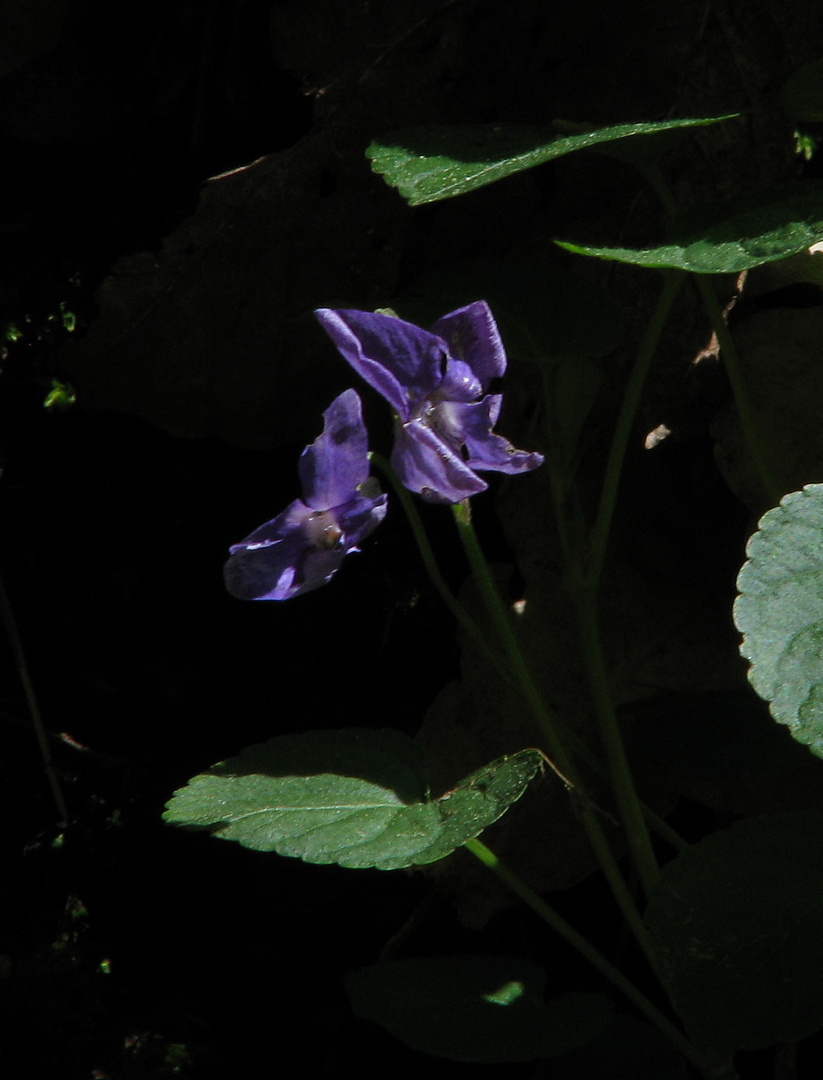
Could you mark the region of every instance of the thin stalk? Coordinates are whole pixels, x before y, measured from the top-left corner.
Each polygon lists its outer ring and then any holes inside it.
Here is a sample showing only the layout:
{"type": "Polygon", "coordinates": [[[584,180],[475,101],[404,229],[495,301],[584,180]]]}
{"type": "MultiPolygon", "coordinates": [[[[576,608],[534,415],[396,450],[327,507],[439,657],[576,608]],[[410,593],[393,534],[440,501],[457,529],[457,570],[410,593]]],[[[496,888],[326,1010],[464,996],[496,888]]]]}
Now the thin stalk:
{"type": "Polygon", "coordinates": [[[478,839],[472,839],[464,845],[480,862],[494,873],[547,924],[583,956],[635,1006],[683,1055],[708,1080],[734,1080],[735,1074],[730,1062],[710,1060],[629,980],[592,945],[478,839]]]}
{"type": "Polygon", "coordinates": [[[553,711],[545,705],[527,666],[512,626],[509,615],[492,578],[473,527],[469,500],[451,506],[460,538],[486,609],[492,620],[507,658],[518,684],[536,719],[551,753],[562,767],[565,762],[573,772],[574,767],[558,734],[558,720],[553,711]]]}
{"type": "Polygon", "coordinates": [[[474,642],[495,667],[498,672],[509,684],[514,683],[511,674],[502,662],[496,651],[491,648],[484,634],[449,588],[441,573],[414,501],[388,462],[380,455],[372,451],[369,455],[370,459],[390,483],[406,514],[424,566],[431,581],[445,604],[463,630],[474,642]]]}
{"type": "Polygon", "coordinates": [[[469,501],[465,500],[452,507],[459,534],[482,598],[522,692],[544,737],[550,756],[558,771],[580,790],[579,811],[581,822],[619,907],[642,949],[649,955],[646,933],[641,917],[623,877],[602,826],[596,807],[585,797],[576,767],[558,733],[558,724],[554,713],[544,704],[521,650],[505,607],[492,578],[472,525],[469,501]]]}
{"type": "Polygon", "coordinates": [[[601,579],[623,466],[644,383],[661,338],[667,317],[684,277],[681,271],[664,272],[663,288],[641,343],[625,390],[608,457],[599,504],[585,566],[573,554],[570,559],[570,576],[574,587],[583,656],[612,784],[630,851],[644,889],[648,895],[657,879],[659,870],[652,846],[642,805],[637,794],[608,686],[597,608],[597,589],[601,579]]]}
{"type": "Polygon", "coordinates": [[[640,346],[624,395],[613,437],[605,472],[599,505],[591,538],[585,571],[585,582],[593,587],[598,584],[601,576],[624,461],[644,382],[661,338],[665,323],[674,300],[684,278],[683,271],[665,271],[663,288],[640,346]]]}
{"type": "Polygon", "coordinates": [[[592,699],[609,768],[612,785],[630,852],[645,892],[649,895],[659,876],[659,868],[653,849],[642,805],[637,794],[609,688],[603,653],[597,609],[597,592],[585,584],[577,593],[575,606],[580,631],[582,648],[592,699]]]}
{"type": "Polygon", "coordinates": [[[640,803],[646,821],[650,829],[658,835],[660,839],[667,843],[680,855],[691,847],[691,843],[682,837],[679,833],[654,811],[644,803],[640,803]]]}
{"type": "MultiPolygon", "coordinates": [[[[488,639],[451,591],[440,573],[434,552],[430,544],[414,501],[407,490],[403,487],[389,463],[377,453],[371,451],[370,456],[373,463],[388,480],[405,511],[419,550],[425,569],[443,601],[461,626],[510,686],[521,688],[509,669],[502,663],[498,652],[490,647],[488,639]]],[[[605,775],[607,771],[603,763],[561,722],[561,718],[555,715],[553,719],[559,736],[572,752],[600,775],[605,775]]],[[[649,826],[677,851],[683,851],[690,845],[650,808],[643,804],[642,809],[649,826]]]]}
{"type": "Polygon", "coordinates": [[[69,814],[58,777],[54,767],[51,751],[41,713],[28,668],[19,632],[1,574],[0,577],[0,612],[23,689],[51,791],[59,817],[58,826],[62,832],[69,824],[69,814]]]}

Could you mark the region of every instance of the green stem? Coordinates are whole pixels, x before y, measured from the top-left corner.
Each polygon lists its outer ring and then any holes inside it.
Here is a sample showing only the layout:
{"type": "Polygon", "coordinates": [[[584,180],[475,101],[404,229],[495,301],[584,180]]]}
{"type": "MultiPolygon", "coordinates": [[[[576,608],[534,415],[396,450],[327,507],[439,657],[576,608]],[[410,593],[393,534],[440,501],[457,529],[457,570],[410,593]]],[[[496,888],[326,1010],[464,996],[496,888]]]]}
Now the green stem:
{"type": "Polygon", "coordinates": [[[690,842],[685,839],[661,817],[644,803],[640,803],[647,824],[663,841],[667,843],[680,855],[691,847],[690,842]]]}
{"type": "MultiPolygon", "coordinates": [[[[508,684],[515,687],[519,687],[510,671],[501,661],[498,652],[490,647],[488,639],[451,591],[440,573],[436,560],[414,501],[407,490],[403,487],[389,463],[375,452],[371,452],[370,457],[373,463],[388,480],[401,503],[407,516],[425,568],[440,596],[459,624],[490,661],[508,684]]],[[[564,743],[592,769],[603,776],[606,771],[604,765],[579,739],[562,724],[559,717],[553,716],[555,726],[564,743]]],[[[689,845],[649,807],[642,805],[643,812],[650,827],[677,851],[684,851],[689,845]]]]}
{"type": "Polygon", "coordinates": [[[608,686],[597,608],[597,589],[601,579],[624,462],[644,383],[661,338],[667,317],[684,277],[681,271],[669,271],[664,274],[663,288],[641,343],[625,390],[608,457],[598,509],[585,566],[572,554],[570,561],[571,580],[575,589],[576,607],[584,661],[614,791],[631,854],[645,891],[649,893],[657,879],[659,872],[642,806],[637,794],[608,686]]]}
{"type": "Polygon", "coordinates": [[[492,578],[472,525],[469,501],[465,500],[452,507],[459,534],[482,598],[522,692],[544,737],[551,759],[558,770],[580,792],[579,808],[580,820],[620,909],[642,949],[649,955],[646,931],[637,908],[620,870],[599,818],[599,811],[585,795],[575,765],[558,733],[558,724],[553,712],[546,707],[524,658],[505,607],[492,578]]]}
{"type": "Polygon", "coordinates": [[[495,650],[490,647],[487,638],[449,588],[441,573],[414,501],[390,465],[381,455],[373,451],[369,455],[370,459],[390,483],[406,514],[424,566],[431,581],[441,598],[460,626],[508,683],[512,685],[512,677],[495,650]]]}
{"type": "Polygon", "coordinates": [[[594,588],[600,581],[626,452],[646,376],[660,341],[667,317],[684,277],[682,271],[665,271],[663,288],[641,344],[625,391],[608,458],[599,505],[590,543],[588,560],[585,569],[585,582],[594,588]]]}
{"type": "Polygon", "coordinates": [[[577,591],[576,611],[580,630],[583,655],[593,704],[599,723],[601,738],[606,755],[614,793],[631,855],[645,892],[649,895],[659,876],[659,869],[652,845],[642,805],[638,797],[609,688],[601,640],[597,608],[597,594],[594,588],[585,585],[577,591]]]}
{"type": "Polygon", "coordinates": [[[0,574],[0,612],[23,688],[51,791],[59,817],[58,826],[62,832],[69,824],[69,816],[59,779],[55,770],[44,723],[28,668],[18,628],[5,587],[2,576],[0,574]]]}
{"type": "Polygon", "coordinates": [[[477,838],[464,845],[479,861],[493,872],[542,919],[556,932],[583,956],[634,1005],[683,1055],[708,1080],[734,1080],[735,1074],[729,1061],[710,1059],[700,1052],[670,1020],[629,980],[613,965],[584,937],[568,923],[477,838]]]}

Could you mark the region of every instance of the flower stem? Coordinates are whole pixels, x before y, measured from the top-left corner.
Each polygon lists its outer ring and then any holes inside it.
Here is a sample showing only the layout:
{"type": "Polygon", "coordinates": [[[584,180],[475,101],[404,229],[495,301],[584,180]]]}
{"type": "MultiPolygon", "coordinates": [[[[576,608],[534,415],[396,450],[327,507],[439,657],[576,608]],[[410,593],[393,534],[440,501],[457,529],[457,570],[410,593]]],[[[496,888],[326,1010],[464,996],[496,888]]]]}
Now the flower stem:
{"type": "MultiPolygon", "coordinates": [[[[425,569],[443,601],[461,626],[510,686],[519,687],[508,667],[501,660],[498,652],[491,647],[486,636],[451,591],[440,573],[435,557],[413,499],[402,485],[388,462],[375,452],[369,452],[372,462],[388,480],[401,503],[411,526],[425,569]]],[[[558,716],[553,716],[554,726],[567,747],[592,769],[603,776],[606,772],[605,765],[581,741],[568,731],[558,716]]],[[[678,851],[684,851],[689,845],[649,807],[641,804],[643,814],[649,826],[665,841],[678,851]]]]}
{"type": "Polygon", "coordinates": [[[440,571],[415,503],[409,492],[405,489],[390,464],[378,453],[371,451],[368,457],[390,483],[406,514],[422,560],[429,577],[441,598],[460,626],[495,667],[500,675],[509,683],[513,683],[512,677],[496,651],[491,648],[486,637],[450,589],[440,571]]]}
{"type": "Polygon", "coordinates": [[[586,584],[596,587],[601,577],[618,490],[629,439],[639,403],[643,385],[660,340],[671,307],[684,278],[682,271],[665,271],[663,288],[639,347],[637,355],[624,395],[610,449],[596,518],[590,541],[588,557],[584,570],[586,584]]]}
{"type": "Polygon", "coordinates": [[[710,1060],[696,1048],[674,1024],[629,980],[591,944],[478,839],[472,839],[464,845],[479,861],[494,873],[541,918],[583,956],[635,1006],[683,1055],[708,1080],[734,1080],[735,1076],[731,1063],[725,1060],[710,1060]]]}
{"type": "Polygon", "coordinates": [[[597,513],[590,541],[587,560],[583,564],[573,556],[569,562],[584,661],[614,791],[632,857],[646,893],[653,887],[659,872],[642,806],[637,794],[608,686],[598,615],[597,590],[601,579],[625,456],[645,380],[660,341],[668,314],[684,278],[681,271],[668,271],[664,273],[662,290],[639,348],[625,391],[610,449],[597,513]]]}
{"type": "Polygon", "coordinates": [[[583,791],[576,767],[558,732],[558,718],[544,703],[526,662],[505,607],[492,578],[472,525],[469,501],[465,500],[452,507],[459,534],[485,605],[521,690],[543,735],[550,757],[558,772],[569,780],[578,791],[580,820],[622,913],[644,952],[649,955],[645,927],[618,865],[599,818],[599,812],[583,791]]]}
{"type": "Polygon", "coordinates": [[[659,869],[652,845],[642,805],[639,799],[631,772],[608,684],[598,618],[596,589],[584,584],[577,592],[575,605],[580,632],[583,656],[587,672],[592,701],[599,723],[601,738],[609,767],[613,789],[630,852],[644,890],[649,895],[659,876],[659,869]]]}
{"type": "Polygon", "coordinates": [[[68,827],[70,820],[61,785],[55,769],[45,728],[26,660],[19,631],[2,577],[0,574],[0,613],[23,688],[52,795],[59,817],[58,827],[62,831],[68,827]]]}

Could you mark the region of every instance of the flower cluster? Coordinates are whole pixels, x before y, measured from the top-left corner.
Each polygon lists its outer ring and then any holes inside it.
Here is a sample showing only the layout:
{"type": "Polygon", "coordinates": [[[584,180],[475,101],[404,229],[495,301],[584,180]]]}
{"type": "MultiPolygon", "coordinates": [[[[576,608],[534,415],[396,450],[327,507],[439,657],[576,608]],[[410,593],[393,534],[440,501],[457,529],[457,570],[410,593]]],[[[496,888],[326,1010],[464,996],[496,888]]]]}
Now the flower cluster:
{"type": "Polygon", "coordinates": [[[487,483],[477,475],[477,470],[516,473],[532,470],[543,462],[543,455],[518,450],[492,430],[500,413],[502,394],[485,394],[492,380],[505,374],[507,359],[495,321],[486,302],[479,301],[443,316],[427,331],[391,315],[348,310],[317,310],[317,318],[348,363],[393,406],[397,421],[391,465],[405,486],[430,502],[455,503],[486,489],[487,483]]]}
{"type": "MultiPolygon", "coordinates": [[[[544,461],[539,453],[519,450],[493,431],[501,409],[502,395],[486,393],[491,382],[505,373],[507,359],[494,318],[486,303],[481,300],[443,316],[427,331],[387,313],[321,309],[314,314],[348,363],[392,405],[396,419],[396,435],[390,463],[404,486],[431,503],[456,503],[487,488],[477,471],[494,471],[512,474],[533,470],[544,461]]],[[[304,496],[233,547],[224,571],[227,590],[240,599],[282,600],[313,590],[329,581],[349,553],[376,528],[386,514],[386,499],[369,476],[368,445],[359,395],[352,388],[339,396],[324,414],[324,433],[303,451],[298,467],[304,496]]]]}

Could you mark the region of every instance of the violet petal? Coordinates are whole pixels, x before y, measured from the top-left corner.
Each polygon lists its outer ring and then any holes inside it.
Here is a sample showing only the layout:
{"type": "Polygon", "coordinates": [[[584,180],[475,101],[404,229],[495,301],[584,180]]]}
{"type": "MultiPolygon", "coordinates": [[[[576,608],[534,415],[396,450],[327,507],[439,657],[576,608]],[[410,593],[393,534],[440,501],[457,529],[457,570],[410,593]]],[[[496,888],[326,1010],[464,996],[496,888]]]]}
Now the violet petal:
{"type": "Polygon", "coordinates": [[[398,428],[391,456],[391,464],[404,486],[417,493],[426,501],[436,503],[454,503],[486,489],[488,485],[470,469],[463,461],[432,429],[417,421],[413,421],[398,428]]]}
{"type": "Polygon", "coordinates": [[[346,539],[347,546],[351,548],[358,544],[374,531],[386,516],[387,508],[387,494],[381,494],[375,498],[368,498],[360,497],[343,507],[337,509],[337,519],[346,539]]]}
{"type": "Polygon", "coordinates": [[[441,381],[444,352],[443,342],[435,335],[401,319],[382,314],[348,310],[318,309],[315,315],[343,356],[364,379],[386,398],[403,420],[410,417],[409,397],[423,397],[435,390],[441,381]]]}
{"type": "Polygon", "coordinates": [[[367,433],[363,422],[361,402],[357,392],[350,388],[338,396],[324,413],[324,431],[313,443],[306,447],[299,460],[298,467],[305,502],[314,509],[325,510],[342,504],[351,499],[358,486],[365,481],[369,473],[367,433]]]}
{"type": "Polygon", "coordinates": [[[431,332],[445,341],[452,356],[467,363],[486,389],[493,378],[500,377],[504,374],[507,364],[506,353],[495,321],[487,302],[480,300],[454,311],[440,318],[431,328],[431,332]]]}
{"type": "Polygon", "coordinates": [[[467,402],[476,400],[483,392],[483,386],[468,364],[464,361],[451,359],[446,364],[443,378],[436,394],[437,398],[448,401],[467,402]]]}
{"type": "Polygon", "coordinates": [[[313,511],[300,500],[295,500],[280,515],[256,529],[243,541],[230,547],[231,555],[224,568],[224,579],[228,593],[240,599],[285,599],[302,589],[296,581],[306,550],[304,528],[313,511]]]}
{"type": "Polygon", "coordinates": [[[495,434],[492,430],[500,410],[500,395],[489,395],[480,402],[452,406],[455,411],[459,410],[462,421],[466,448],[469,454],[467,465],[474,469],[496,471],[513,474],[535,469],[543,463],[544,457],[541,453],[517,450],[506,438],[495,434]]]}

